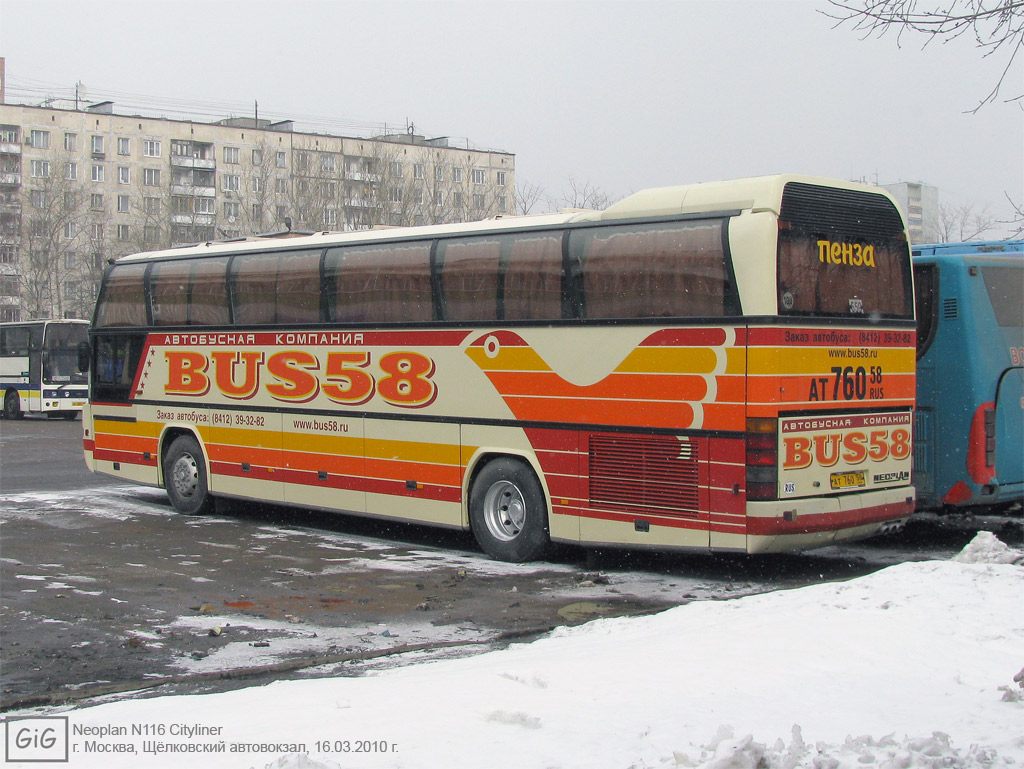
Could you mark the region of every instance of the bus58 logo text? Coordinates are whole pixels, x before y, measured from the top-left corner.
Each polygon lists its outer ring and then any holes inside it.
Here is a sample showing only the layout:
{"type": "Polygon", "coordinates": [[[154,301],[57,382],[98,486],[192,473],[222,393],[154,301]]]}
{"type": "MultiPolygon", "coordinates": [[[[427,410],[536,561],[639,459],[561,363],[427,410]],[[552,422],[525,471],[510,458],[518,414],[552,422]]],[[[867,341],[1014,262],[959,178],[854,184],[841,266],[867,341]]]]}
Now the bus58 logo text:
{"type": "Polygon", "coordinates": [[[321,395],[333,402],[345,406],[357,406],[368,402],[376,395],[389,404],[406,408],[424,408],[437,398],[437,387],[433,379],[436,368],[432,359],[420,353],[408,351],[383,353],[375,362],[371,351],[331,351],[318,355],[307,350],[284,350],[268,355],[264,352],[231,350],[204,352],[189,350],[166,350],[164,354],[168,372],[164,391],[166,395],[201,397],[215,390],[229,399],[250,400],[261,392],[282,403],[306,403],[321,395]]]}

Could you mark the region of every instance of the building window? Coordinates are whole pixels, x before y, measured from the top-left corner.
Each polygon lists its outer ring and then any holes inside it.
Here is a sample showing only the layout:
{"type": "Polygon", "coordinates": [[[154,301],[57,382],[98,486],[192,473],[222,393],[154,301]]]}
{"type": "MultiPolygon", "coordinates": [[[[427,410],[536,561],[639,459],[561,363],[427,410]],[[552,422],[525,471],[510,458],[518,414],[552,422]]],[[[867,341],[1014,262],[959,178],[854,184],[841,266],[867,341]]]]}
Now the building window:
{"type": "Polygon", "coordinates": [[[130,234],[129,225],[125,224],[118,224],[117,227],[117,239],[122,241],[130,239],[130,234]]]}
{"type": "Polygon", "coordinates": [[[7,126],[0,126],[0,143],[20,143],[18,127],[6,125],[7,126]]]}
{"type": "Polygon", "coordinates": [[[126,156],[130,154],[130,139],[126,137],[117,137],[117,154],[126,156]]]}
{"type": "Polygon", "coordinates": [[[283,221],[286,216],[286,206],[277,206],[276,213],[278,221],[283,221]]]}
{"type": "Polygon", "coordinates": [[[262,210],[263,206],[259,203],[254,203],[252,206],[252,217],[254,221],[258,222],[262,220],[262,210]]]}
{"type": "Polygon", "coordinates": [[[77,163],[73,162],[69,162],[65,164],[65,179],[73,181],[78,179],[77,168],[77,163]]]}
{"type": "Polygon", "coordinates": [[[100,154],[104,154],[104,137],[101,135],[93,135],[91,138],[90,147],[92,153],[100,154]]]}
{"type": "Polygon", "coordinates": [[[43,237],[46,233],[45,220],[38,218],[34,218],[30,220],[30,237],[43,237]]]}
{"type": "Polygon", "coordinates": [[[238,164],[240,155],[238,147],[224,147],[223,152],[224,162],[228,164],[238,164]]]}
{"type": "Polygon", "coordinates": [[[252,165],[257,167],[262,166],[263,162],[263,151],[260,149],[252,149],[252,165]]]}
{"type": "Polygon", "coordinates": [[[332,155],[323,155],[321,158],[321,168],[323,171],[332,173],[336,171],[336,158],[332,155]]]}
{"type": "Polygon", "coordinates": [[[323,219],[324,225],[331,227],[336,226],[338,221],[337,210],[330,208],[324,210],[323,219]]]}
{"type": "Polygon", "coordinates": [[[66,239],[72,239],[76,237],[77,233],[77,226],[75,221],[70,221],[65,224],[64,229],[64,235],[66,239]]]}
{"type": "Polygon", "coordinates": [[[435,181],[442,182],[444,181],[444,167],[441,163],[434,166],[434,175],[435,181]]]}
{"type": "Polygon", "coordinates": [[[117,195],[117,213],[129,213],[130,207],[129,195],[117,195]]]}
{"type": "Polygon", "coordinates": [[[474,209],[479,210],[483,210],[485,207],[485,196],[481,194],[473,194],[473,203],[474,209]]]}
{"type": "Polygon", "coordinates": [[[93,165],[91,169],[91,178],[93,182],[98,182],[102,183],[105,179],[104,166],[100,165],[93,165]]]}
{"type": "Polygon", "coordinates": [[[453,204],[456,210],[461,210],[463,206],[463,194],[460,192],[454,192],[453,195],[453,204]]]}
{"type": "Polygon", "coordinates": [[[435,191],[434,196],[434,205],[439,207],[443,205],[443,192],[439,191],[435,191]]]}
{"type": "Polygon", "coordinates": [[[144,186],[159,186],[161,174],[160,169],[145,168],[144,171],[144,186]]]}
{"type": "Polygon", "coordinates": [[[160,215],[162,207],[160,198],[154,197],[145,197],[144,202],[145,214],[160,215]]]}
{"type": "Polygon", "coordinates": [[[37,130],[30,130],[30,146],[37,149],[48,149],[50,145],[49,140],[49,131],[37,130]]]}
{"type": "Polygon", "coordinates": [[[506,186],[506,173],[507,172],[503,171],[496,172],[497,181],[497,185],[502,187],[506,186]]]}
{"type": "Polygon", "coordinates": [[[77,134],[73,133],[65,133],[64,138],[64,148],[66,151],[73,152],[77,151],[77,134]]]}
{"type": "Polygon", "coordinates": [[[17,246],[10,244],[6,244],[4,245],[0,245],[0,263],[12,264],[17,262],[17,246]]]}
{"type": "Polygon", "coordinates": [[[393,177],[403,177],[403,165],[401,161],[392,161],[390,164],[390,175],[393,177]]]}
{"type": "Polygon", "coordinates": [[[254,193],[258,193],[262,192],[263,187],[262,183],[262,179],[259,177],[254,177],[252,181],[252,189],[254,193]]]}
{"type": "Polygon", "coordinates": [[[498,211],[503,213],[507,211],[507,200],[505,196],[501,196],[497,198],[498,211]]]}
{"type": "Polygon", "coordinates": [[[425,168],[423,164],[417,163],[414,166],[414,179],[421,180],[424,178],[425,172],[425,168]]]}
{"type": "Polygon", "coordinates": [[[286,168],[286,160],[287,156],[285,151],[280,151],[276,153],[276,166],[279,168],[286,168]]]}
{"type": "Polygon", "coordinates": [[[91,238],[94,240],[102,240],[103,236],[103,229],[104,227],[102,223],[96,223],[91,225],[91,238]]]}
{"type": "Polygon", "coordinates": [[[94,193],[90,195],[90,208],[93,210],[103,210],[103,195],[98,193],[94,193]]]}
{"type": "Polygon", "coordinates": [[[486,172],[481,169],[472,169],[472,183],[476,185],[480,185],[485,184],[486,180],[486,172]]]}
{"type": "Polygon", "coordinates": [[[130,167],[118,167],[118,184],[130,184],[130,167]]]}
{"type": "Polygon", "coordinates": [[[143,145],[144,150],[143,153],[145,157],[152,157],[156,158],[161,156],[161,142],[156,140],[144,140],[143,145]]]}
{"type": "Polygon", "coordinates": [[[275,192],[279,194],[286,194],[288,191],[288,179],[279,178],[275,180],[275,192]]]}
{"type": "Polygon", "coordinates": [[[48,202],[48,196],[44,190],[33,189],[30,193],[30,201],[33,208],[45,208],[48,202]]]}
{"type": "Polygon", "coordinates": [[[215,200],[212,198],[204,197],[194,198],[194,209],[196,213],[207,214],[215,214],[215,200]]]}
{"type": "Polygon", "coordinates": [[[452,181],[456,183],[462,183],[463,179],[463,174],[461,168],[452,168],[452,181]]]}
{"type": "Polygon", "coordinates": [[[222,187],[223,191],[238,191],[240,188],[240,176],[233,174],[227,174],[222,177],[222,187]]]}
{"type": "Polygon", "coordinates": [[[34,159],[30,161],[30,175],[34,178],[48,178],[50,174],[50,163],[47,161],[34,159]]]}
{"type": "Polygon", "coordinates": [[[151,244],[159,242],[160,237],[160,227],[156,225],[146,225],[144,228],[144,241],[151,244]]]}
{"type": "Polygon", "coordinates": [[[239,217],[240,209],[240,204],[236,202],[224,202],[223,207],[224,215],[229,221],[233,221],[239,217]]]}
{"type": "Polygon", "coordinates": [[[172,156],[183,157],[187,157],[191,155],[191,150],[190,143],[186,141],[176,140],[171,140],[171,152],[172,156]]]}
{"type": "Polygon", "coordinates": [[[399,187],[393,187],[390,191],[390,199],[392,202],[399,203],[402,201],[402,189],[399,187]]]}

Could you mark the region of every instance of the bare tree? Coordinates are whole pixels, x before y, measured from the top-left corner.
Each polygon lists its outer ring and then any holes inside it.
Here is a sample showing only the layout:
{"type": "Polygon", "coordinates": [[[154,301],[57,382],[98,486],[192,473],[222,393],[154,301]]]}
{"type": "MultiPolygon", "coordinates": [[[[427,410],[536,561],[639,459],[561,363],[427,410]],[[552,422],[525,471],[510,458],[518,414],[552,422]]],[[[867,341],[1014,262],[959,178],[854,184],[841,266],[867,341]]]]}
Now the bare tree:
{"type": "Polygon", "coordinates": [[[62,317],[65,310],[65,285],[67,277],[74,272],[77,247],[83,239],[81,223],[84,192],[82,184],[78,180],[78,168],[70,153],[53,151],[30,159],[30,181],[21,191],[28,205],[22,207],[28,214],[21,220],[25,235],[21,255],[22,295],[28,317],[62,317]]]}
{"type": "Polygon", "coordinates": [[[1019,237],[1024,234],[1024,206],[1014,201],[1010,195],[1006,193],[1007,199],[1013,209],[1013,219],[998,222],[1001,224],[1007,225],[1013,228],[1012,237],[1019,237]]]}
{"type": "Polygon", "coordinates": [[[567,188],[563,192],[561,198],[552,200],[553,207],[558,208],[585,209],[604,209],[612,202],[611,196],[589,180],[585,181],[580,181],[573,177],[569,177],[567,188]]]}
{"type": "MultiPolygon", "coordinates": [[[[975,112],[987,103],[995,101],[1010,70],[1024,46],[1024,0],[893,0],[828,0],[832,10],[825,14],[840,24],[848,21],[866,37],[883,35],[895,29],[898,46],[905,32],[925,35],[924,46],[936,39],[947,41],[965,36],[973,37],[983,57],[1005,55],[1005,63],[995,85],[971,112],[975,112]]],[[[1024,99],[1024,93],[1019,93],[1005,100],[1012,101],[1024,99]]]]}
{"type": "Polygon", "coordinates": [[[514,205],[516,213],[520,215],[526,215],[533,213],[533,209],[543,201],[546,197],[545,192],[543,187],[539,185],[517,180],[514,191],[515,201],[514,205]]]}
{"type": "Polygon", "coordinates": [[[973,203],[958,205],[940,205],[937,224],[939,237],[941,242],[966,242],[978,239],[997,224],[997,220],[989,214],[987,206],[977,211],[973,203]]]}

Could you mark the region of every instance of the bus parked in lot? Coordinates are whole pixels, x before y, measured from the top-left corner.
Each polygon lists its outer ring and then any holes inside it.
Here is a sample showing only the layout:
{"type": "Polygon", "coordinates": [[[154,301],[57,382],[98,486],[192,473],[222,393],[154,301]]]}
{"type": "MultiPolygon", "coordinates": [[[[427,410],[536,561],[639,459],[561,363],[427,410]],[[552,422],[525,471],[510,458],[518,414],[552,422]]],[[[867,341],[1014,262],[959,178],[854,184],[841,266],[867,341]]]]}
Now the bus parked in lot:
{"type": "Polygon", "coordinates": [[[914,480],[921,509],[986,509],[1011,506],[1024,498],[1024,273],[1024,240],[914,246],[913,252],[918,324],[918,381],[914,447],[914,480]]]}
{"type": "Polygon", "coordinates": [[[81,349],[87,342],[88,320],[35,320],[24,322],[0,322],[0,395],[3,399],[2,417],[9,419],[21,418],[25,414],[43,414],[74,420],[80,414],[88,396],[87,373],[80,360],[81,349]]]}
{"type": "Polygon", "coordinates": [[[915,384],[913,286],[905,223],[890,195],[875,187],[808,177],[778,176],[642,191],[604,210],[421,227],[199,245],[121,258],[106,271],[91,330],[92,386],[85,426],[85,459],[93,471],[166,488],[174,507],[187,514],[207,511],[215,496],[236,497],[470,529],[486,553],[512,562],[538,558],[551,540],[582,545],[760,552],[808,548],[899,527],[913,511],[911,424],[915,384]]]}

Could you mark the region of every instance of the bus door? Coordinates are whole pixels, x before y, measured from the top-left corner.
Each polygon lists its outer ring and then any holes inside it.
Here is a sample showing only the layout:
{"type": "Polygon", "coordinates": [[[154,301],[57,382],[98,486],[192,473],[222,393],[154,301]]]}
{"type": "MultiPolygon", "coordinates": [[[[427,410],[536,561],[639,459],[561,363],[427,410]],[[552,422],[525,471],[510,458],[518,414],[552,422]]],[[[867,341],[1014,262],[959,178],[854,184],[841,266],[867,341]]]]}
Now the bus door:
{"type": "Polygon", "coordinates": [[[995,474],[1001,486],[1024,483],[1024,442],[1020,439],[1024,431],[1024,306],[1019,299],[1024,288],[1024,263],[1018,261],[1012,264],[983,265],[981,271],[998,328],[1000,340],[1004,349],[999,351],[998,359],[1010,364],[996,375],[993,400],[995,406],[994,423],[991,429],[995,438],[995,474]]]}
{"type": "Polygon", "coordinates": [[[28,412],[41,412],[42,404],[43,385],[42,378],[43,339],[43,324],[31,326],[29,330],[28,355],[28,395],[27,402],[22,402],[22,410],[28,412]]]}

